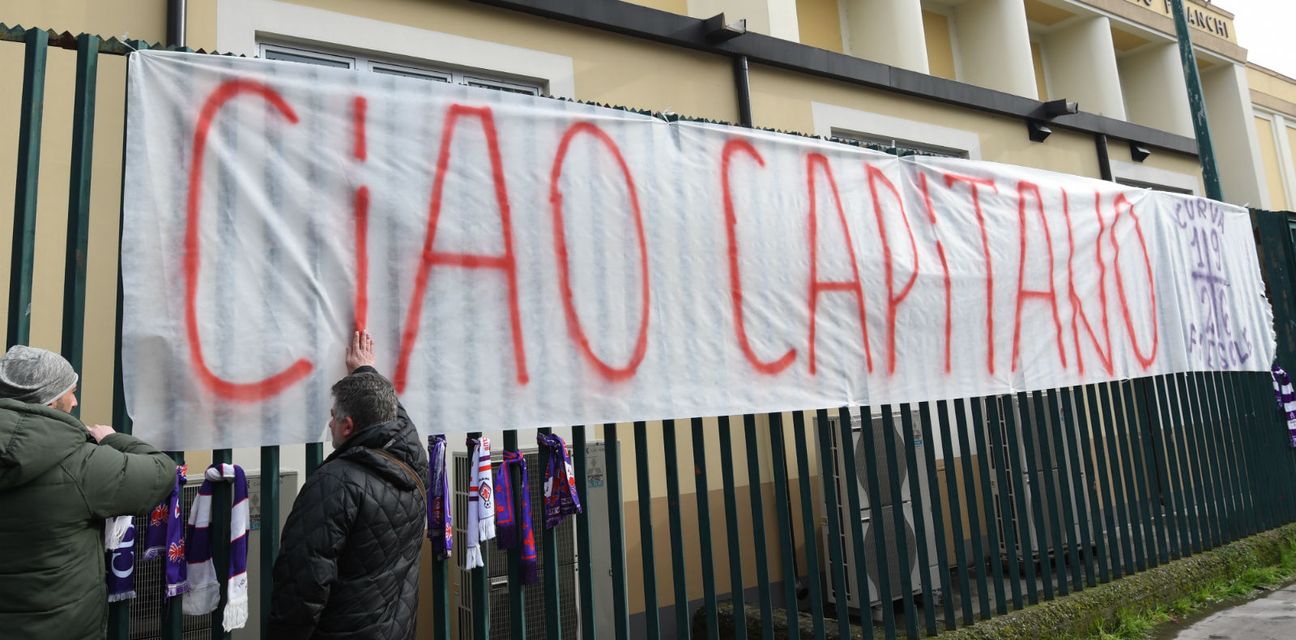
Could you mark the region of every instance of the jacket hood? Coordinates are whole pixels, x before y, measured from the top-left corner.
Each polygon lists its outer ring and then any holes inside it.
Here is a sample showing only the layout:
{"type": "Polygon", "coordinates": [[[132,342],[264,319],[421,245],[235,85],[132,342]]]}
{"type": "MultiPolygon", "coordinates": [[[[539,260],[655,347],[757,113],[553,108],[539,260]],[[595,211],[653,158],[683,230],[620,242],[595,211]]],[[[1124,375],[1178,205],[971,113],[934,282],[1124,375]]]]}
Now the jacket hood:
{"type": "Polygon", "coordinates": [[[9,399],[0,399],[0,491],[25,485],[48,471],[90,441],[90,435],[82,423],[71,415],[42,405],[31,404],[9,399]]]}
{"type": "Polygon", "coordinates": [[[396,419],[367,427],[356,433],[349,439],[331,457],[342,458],[367,467],[397,487],[410,490],[417,486],[410,473],[390,458],[377,451],[382,450],[401,461],[426,483],[427,464],[426,453],[419,444],[417,433],[411,425],[396,419]]]}

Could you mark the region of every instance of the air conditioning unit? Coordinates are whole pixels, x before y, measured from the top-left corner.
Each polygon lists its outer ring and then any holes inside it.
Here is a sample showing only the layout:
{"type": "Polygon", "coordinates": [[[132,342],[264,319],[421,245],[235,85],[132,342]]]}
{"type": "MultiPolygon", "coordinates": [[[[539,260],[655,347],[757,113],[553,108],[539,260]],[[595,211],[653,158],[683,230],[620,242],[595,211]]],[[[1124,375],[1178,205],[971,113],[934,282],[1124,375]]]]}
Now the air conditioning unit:
{"type": "MultiPolygon", "coordinates": [[[[134,578],[137,597],[129,601],[130,640],[160,640],[164,637],[163,622],[164,609],[161,605],[165,591],[164,561],[158,559],[146,561],[142,557],[145,549],[145,529],[149,513],[136,514],[137,533],[134,578]]],[[[249,624],[231,635],[233,640],[248,640],[260,637],[260,572],[262,568],[260,557],[262,478],[258,472],[248,472],[249,509],[250,529],[248,550],[249,586],[249,624]]],[[[211,638],[212,619],[210,615],[198,616],[182,616],[182,640],[207,640],[211,638]]],[[[297,471],[282,471],[280,475],[280,531],[297,493],[298,477],[297,471]]],[[[189,510],[202,482],[202,475],[193,474],[182,488],[182,516],[187,522],[189,510]]]]}
{"type": "MultiPolygon", "coordinates": [[[[999,424],[988,426],[998,429],[1001,452],[1010,486],[1001,486],[998,479],[998,460],[993,456],[989,459],[995,518],[1001,554],[1007,553],[1006,527],[1011,527],[1017,555],[1021,557],[1022,544],[1020,523],[1023,518],[1031,537],[1034,560],[1054,555],[1055,549],[1050,545],[1059,532],[1054,531],[1050,517],[1050,505],[1045,483],[1046,473],[1050,476],[1059,499],[1063,496],[1061,488],[1072,479],[1069,455],[1070,440],[1074,435],[1063,427],[1063,446],[1050,446],[1051,465],[1046,469],[1043,447],[1050,445],[1053,432],[1051,423],[1041,424],[1035,416],[1035,403],[1028,409],[1020,406],[1016,395],[1003,398],[992,398],[987,401],[998,403],[999,424]],[[1024,468],[1013,468],[1009,445],[1007,416],[1010,411],[1014,418],[1019,461],[1035,471],[1028,474],[1024,468]],[[1034,491],[1039,491],[1044,519],[1040,528],[1036,527],[1032,503],[1034,491]],[[1032,428],[1033,448],[1027,452],[1023,428],[1032,428]],[[1028,513],[1018,514],[1017,491],[1021,493],[1028,513]],[[1005,497],[1009,508],[1007,514],[1002,510],[1005,497]],[[1048,540],[1041,540],[1041,532],[1048,534],[1048,540]]],[[[1070,497],[1073,515],[1086,508],[1086,478],[1083,466],[1078,471],[1081,481],[1070,497]]],[[[1075,530],[1069,538],[1074,539],[1079,530],[1079,518],[1075,518],[1075,530]]],[[[1042,402],[1047,411],[1050,407],[1048,390],[1042,402]]],[[[1063,511],[1058,509],[1059,524],[1066,526],[1063,511]]],[[[1062,415],[1055,415],[1049,420],[1062,420],[1062,415]]]]}
{"type": "MultiPolygon", "coordinates": [[[[875,551],[876,538],[880,536],[886,548],[887,568],[893,601],[906,596],[901,589],[901,571],[908,571],[913,593],[921,593],[921,572],[926,571],[931,584],[936,585],[939,568],[936,561],[934,532],[929,523],[925,530],[925,540],[919,541],[915,535],[913,506],[910,497],[910,483],[916,481],[923,497],[924,522],[931,523],[926,477],[926,468],[921,447],[925,444],[916,426],[912,433],[905,433],[899,415],[894,415],[893,425],[885,425],[881,415],[874,414],[868,433],[861,427],[860,415],[852,415],[852,436],[855,440],[856,468],[848,472],[842,457],[838,417],[830,416],[828,427],[832,436],[832,477],[825,480],[835,483],[839,498],[838,518],[847,576],[846,594],[837,594],[830,579],[826,579],[828,601],[838,606],[844,605],[855,611],[882,604],[878,585],[881,574],[875,551]],[[851,518],[857,518],[862,525],[868,581],[867,590],[861,589],[856,579],[854,546],[851,542],[851,518]],[[901,503],[894,505],[890,493],[890,477],[883,433],[884,428],[894,429],[895,433],[897,472],[901,487],[901,503]],[[868,462],[863,442],[866,437],[874,438],[881,495],[869,495],[866,471],[868,462]],[[917,447],[918,478],[909,478],[903,447],[910,439],[917,447]],[[859,513],[851,514],[845,498],[847,482],[857,482],[861,505],[859,513]],[[926,544],[930,566],[918,566],[917,544],[926,544]],[[896,517],[903,518],[904,540],[897,539],[894,527],[896,517]],[[906,549],[908,566],[899,566],[900,544],[906,549]]],[[[821,525],[824,550],[821,555],[825,576],[832,576],[828,552],[828,528],[821,525]]]]}
{"type": "MultiPolygon", "coordinates": [[[[472,640],[473,595],[471,589],[470,572],[463,570],[462,564],[466,548],[465,544],[468,500],[467,489],[470,482],[468,452],[453,452],[451,481],[454,498],[454,557],[457,569],[457,637],[472,640]]],[[[540,452],[536,449],[523,450],[526,462],[541,579],[535,584],[524,588],[526,630],[529,636],[542,637],[545,629],[546,607],[543,576],[544,550],[541,541],[543,522],[543,491],[544,469],[540,452]]],[[[576,575],[577,567],[573,518],[568,518],[557,528],[558,578],[560,609],[559,618],[562,637],[577,638],[578,616],[576,575]]],[[[507,552],[499,549],[495,540],[483,543],[483,555],[490,580],[490,638],[502,640],[512,638],[509,615],[507,552]]],[[[496,452],[491,462],[497,470],[503,454],[496,452]]]]}

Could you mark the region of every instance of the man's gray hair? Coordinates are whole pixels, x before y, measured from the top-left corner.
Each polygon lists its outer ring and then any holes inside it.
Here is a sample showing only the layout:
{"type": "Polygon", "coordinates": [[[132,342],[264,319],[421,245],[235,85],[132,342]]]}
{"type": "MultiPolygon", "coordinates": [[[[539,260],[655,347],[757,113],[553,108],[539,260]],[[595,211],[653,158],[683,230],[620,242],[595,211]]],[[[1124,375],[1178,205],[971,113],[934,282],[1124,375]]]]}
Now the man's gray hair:
{"type": "Polygon", "coordinates": [[[358,430],[395,419],[397,415],[397,396],[392,383],[376,372],[364,371],[346,376],[332,386],[332,393],[335,401],[334,410],[338,419],[350,416],[358,430]]]}

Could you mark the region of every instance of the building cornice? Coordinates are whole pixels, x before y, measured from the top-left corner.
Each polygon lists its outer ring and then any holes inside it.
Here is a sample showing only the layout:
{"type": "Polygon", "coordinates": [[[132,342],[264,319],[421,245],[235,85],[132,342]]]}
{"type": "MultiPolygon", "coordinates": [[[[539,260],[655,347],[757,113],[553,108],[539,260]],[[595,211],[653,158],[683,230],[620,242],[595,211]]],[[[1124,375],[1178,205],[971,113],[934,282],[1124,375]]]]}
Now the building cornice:
{"type": "Polygon", "coordinates": [[[1283,115],[1287,117],[1296,118],[1296,103],[1251,89],[1250,94],[1251,100],[1254,105],[1283,115]]]}
{"type": "MultiPolygon", "coordinates": [[[[721,42],[713,42],[708,39],[704,20],[616,0],[589,2],[578,0],[471,0],[479,4],[513,10],[541,17],[728,57],[744,56],[751,62],[862,86],[1025,120],[1039,118],[1043,105],[1041,101],[903,69],[752,32],[721,42]]],[[[1196,156],[1197,150],[1195,139],[1138,124],[1085,112],[1051,118],[1049,125],[1090,134],[1101,134],[1112,138],[1196,156]]]]}
{"type": "MultiPolygon", "coordinates": [[[[1072,1],[1145,27],[1173,40],[1177,39],[1174,22],[1171,17],[1128,0],[1072,0],[1072,1]]],[[[1190,29],[1192,42],[1197,47],[1224,57],[1238,63],[1246,63],[1246,49],[1235,43],[1200,29],[1190,29]]],[[[1233,15],[1213,5],[1189,0],[1189,2],[1226,16],[1231,20],[1233,15]]]]}

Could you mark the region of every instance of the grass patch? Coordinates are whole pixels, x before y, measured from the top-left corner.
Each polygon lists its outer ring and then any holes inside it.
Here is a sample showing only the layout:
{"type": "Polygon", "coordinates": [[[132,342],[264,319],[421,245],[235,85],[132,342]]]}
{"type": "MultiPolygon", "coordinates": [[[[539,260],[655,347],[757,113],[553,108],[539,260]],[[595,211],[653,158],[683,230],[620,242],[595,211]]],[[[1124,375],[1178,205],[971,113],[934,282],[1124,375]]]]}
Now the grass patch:
{"type": "Polygon", "coordinates": [[[1143,610],[1122,610],[1117,613],[1117,622],[1100,624],[1089,640],[1143,640],[1150,637],[1155,628],[1164,623],[1180,619],[1213,605],[1244,598],[1251,595],[1259,588],[1277,586],[1296,576],[1296,541],[1288,539],[1282,547],[1280,562],[1276,565],[1248,568],[1232,579],[1213,582],[1169,604],[1143,610]]]}

